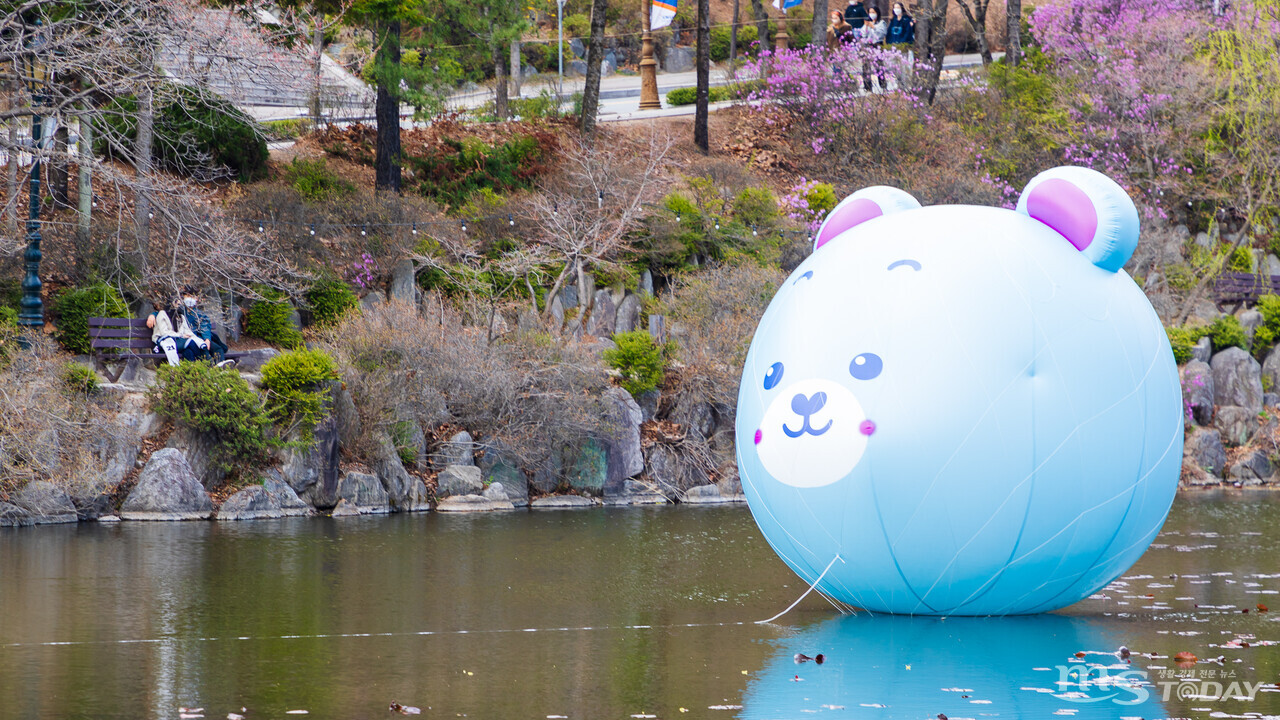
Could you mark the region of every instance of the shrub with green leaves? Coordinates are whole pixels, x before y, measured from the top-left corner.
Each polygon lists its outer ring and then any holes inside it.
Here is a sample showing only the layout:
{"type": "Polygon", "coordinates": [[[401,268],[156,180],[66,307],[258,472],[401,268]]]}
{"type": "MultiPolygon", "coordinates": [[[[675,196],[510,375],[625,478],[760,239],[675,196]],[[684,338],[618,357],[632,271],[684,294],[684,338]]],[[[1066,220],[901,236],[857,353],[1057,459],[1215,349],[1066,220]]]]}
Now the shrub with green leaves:
{"type": "Polygon", "coordinates": [[[647,331],[640,330],[615,334],[612,339],[616,347],[606,350],[603,354],[603,360],[621,375],[621,386],[634,396],[657,387],[663,381],[663,349],[655,343],[647,331]]]}
{"type": "Polygon", "coordinates": [[[9,327],[16,327],[18,319],[18,311],[7,305],[0,305],[0,326],[9,327]]]}
{"type": "MultiPolygon", "coordinates": [[[[731,35],[731,28],[726,25],[718,25],[710,29],[710,59],[715,62],[721,62],[728,59],[730,55],[731,35]]],[[[754,56],[758,48],[752,46],[758,38],[758,29],[753,25],[744,24],[738,28],[737,39],[737,51],[740,58],[745,55],[754,56]]]]}
{"type": "Polygon", "coordinates": [[[236,370],[228,368],[217,368],[203,362],[183,362],[176,366],[162,365],[157,372],[157,383],[150,393],[152,407],[157,413],[198,433],[211,435],[215,441],[210,451],[210,459],[223,469],[238,474],[269,461],[271,449],[284,445],[270,436],[271,423],[263,402],[236,370]]]}
{"type": "Polygon", "coordinates": [[[263,365],[261,373],[262,386],[267,393],[265,405],[267,413],[273,422],[282,427],[296,427],[301,431],[304,441],[310,441],[315,427],[323,417],[329,392],[326,382],[339,378],[334,360],[327,353],[317,350],[299,350],[284,353],[273,358],[263,365]]]}
{"type": "Polygon", "coordinates": [[[1248,346],[1247,336],[1238,319],[1231,315],[1226,315],[1215,320],[1209,327],[1207,333],[1211,339],[1213,349],[1215,353],[1231,347],[1237,347],[1247,350],[1248,346]]]}
{"type": "Polygon", "coordinates": [[[1270,294],[1260,297],[1256,307],[1263,317],[1263,322],[1255,331],[1253,343],[1254,354],[1261,362],[1280,338],[1280,296],[1270,294]]]}
{"type": "MultiPolygon", "coordinates": [[[[697,88],[692,87],[678,88],[669,91],[666,98],[668,105],[673,106],[687,105],[695,103],[697,99],[697,88]]],[[[725,86],[713,86],[708,88],[708,102],[713,103],[725,101],[733,98],[732,90],[725,86]]]]}
{"type": "Polygon", "coordinates": [[[1253,256],[1249,248],[1245,246],[1239,246],[1232,252],[1228,261],[1228,269],[1232,272],[1252,272],[1254,268],[1253,256]]]}
{"type": "Polygon", "coordinates": [[[358,307],[359,299],[349,285],[341,280],[331,277],[320,279],[303,295],[311,309],[312,321],[315,325],[328,326],[340,321],[345,315],[358,307]]]}
{"type": "Polygon", "coordinates": [[[324,158],[312,160],[301,158],[294,158],[285,168],[285,181],[310,202],[321,202],[349,195],[355,192],[355,185],[337,176],[328,166],[324,158]]]}
{"type": "Polygon", "coordinates": [[[68,362],[64,365],[61,378],[66,388],[70,391],[77,394],[90,394],[96,392],[99,388],[98,377],[94,371],[76,362],[68,362]]]}
{"type": "Polygon", "coordinates": [[[1182,365],[1191,359],[1193,348],[1198,341],[1207,334],[1208,329],[1204,327],[1185,327],[1181,328],[1165,328],[1177,364],[1182,365]]]}
{"type": "Polygon", "coordinates": [[[733,211],[735,218],[747,225],[752,226],[764,225],[777,217],[777,200],[773,193],[766,187],[755,187],[742,190],[735,198],[733,202],[733,211]]]}
{"type": "Polygon", "coordinates": [[[302,345],[302,334],[292,325],[291,318],[293,311],[292,305],[287,301],[283,292],[274,289],[258,288],[263,298],[253,303],[246,314],[244,330],[246,334],[278,346],[292,349],[302,345]]]}
{"type": "Polygon", "coordinates": [[[70,353],[87,354],[92,351],[88,328],[88,318],[93,317],[126,318],[130,316],[128,307],[116,288],[103,282],[97,282],[88,286],[63,292],[52,304],[53,313],[57,318],[57,339],[70,353]]]}

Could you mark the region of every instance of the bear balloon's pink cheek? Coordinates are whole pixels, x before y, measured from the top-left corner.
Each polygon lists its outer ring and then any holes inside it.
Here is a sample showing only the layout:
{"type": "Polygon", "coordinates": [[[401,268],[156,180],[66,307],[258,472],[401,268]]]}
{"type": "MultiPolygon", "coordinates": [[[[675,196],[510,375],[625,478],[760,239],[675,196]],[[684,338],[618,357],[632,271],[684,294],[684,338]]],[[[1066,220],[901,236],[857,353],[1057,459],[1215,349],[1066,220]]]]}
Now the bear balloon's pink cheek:
{"type": "Polygon", "coordinates": [[[762,439],[762,429],[756,429],[754,436],[754,442],[757,446],[761,443],[762,439]]]}
{"type": "MultiPolygon", "coordinates": [[[[876,424],[871,420],[867,419],[862,421],[859,425],[859,431],[864,435],[870,437],[876,430],[876,424]]],[[[757,431],[757,439],[759,436],[759,431],[757,431]]]]}

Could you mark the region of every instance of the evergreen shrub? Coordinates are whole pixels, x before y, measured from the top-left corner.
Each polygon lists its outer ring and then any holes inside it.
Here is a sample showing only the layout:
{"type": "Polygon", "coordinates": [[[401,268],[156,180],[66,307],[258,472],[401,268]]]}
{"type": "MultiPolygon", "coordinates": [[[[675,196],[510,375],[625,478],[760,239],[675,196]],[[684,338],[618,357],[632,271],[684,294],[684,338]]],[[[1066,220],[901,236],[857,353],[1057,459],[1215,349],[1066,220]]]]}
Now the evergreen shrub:
{"type": "Polygon", "coordinates": [[[93,317],[126,318],[130,316],[128,307],[116,288],[100,281],[88,286],[67,291],[58,296],[52,305],[53,314],[57,317],[57,339],[68,351],[77,354],[88,354],[92,351],[88,328],[88,318],[93,317]]]}
{"type": "Polygon", "coordinates": [[[267,392],[265,403],[266,412],[273,422],[281,426],[297,426],[302,432],[304,441],[310,441],[315,427],[323,417],[329,393],[326,382],[339,378],[334,360],[326,353],[318,350],[297,350],[278,355],[264,364],[261,373],[262,386],[267,392]]]}
{"type": "Polygon", "coordinates": [[[235,369],[214,367],[204,362],[183,362],[176,366],[161,365],[157,373],[157,383],[150,393],[152,406],[158,414],[198,433],[211,435],[216,440],[210,452],[210,459],[225,471],[240,471],[259,466],[270,459],[269,451],[283,444],[270,437],[271,422],[263,402],[235,369]]]}
{"type": "Polygon", "coordinates": [[[1227,315],[1217,319],[1209,326],[1207,334],[1210,336],[1214,353],[1219,352],[1231,347],[1237,347],[1248,350],[1248,342],[1246,334],[1238,319],[1232,315],[1227,315]]]}
{"type": "Polygon", "coordinates": [[[274,345],[291,349],[299,347],[302,343],[301,333],[292,325],[291,318],[293,309],[282,291],[268,288],[257,288],[263,299],[254,302],[246,314],[244,330],[246,334],[263,340],[274,345]]]}
{"type": "Polygon", "coordinates": [[[305,298],[311,309],[312,321],[315,325],[324,326],[332,325],[342,319],[345,315],[358,307],[359,300],[355,293],[347,283],[334,277],[319,279],[305,294],[305,298]]]}
{"type": "Polygon", "coordinates": [[[617,347],[606,350],[603,354],[603,360],[621,375],[621,386],[634,396],[657,387],[663,380],[663,349],[655,343],[649,333],[643,330],[615,334],[612,339],[617,347]]]}

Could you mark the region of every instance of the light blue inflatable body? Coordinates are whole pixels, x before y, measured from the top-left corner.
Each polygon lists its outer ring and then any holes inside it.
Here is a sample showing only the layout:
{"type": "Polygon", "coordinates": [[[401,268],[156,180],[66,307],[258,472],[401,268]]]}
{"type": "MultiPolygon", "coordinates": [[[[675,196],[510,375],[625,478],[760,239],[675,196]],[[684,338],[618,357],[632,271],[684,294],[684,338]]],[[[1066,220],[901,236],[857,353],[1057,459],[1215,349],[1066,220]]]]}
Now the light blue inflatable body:
{"type": "Polygon", "coordinates": [[[902,614],[991,615],[1037,613],[1070,605],[1105,586],[1136,562],[1162,526],[1176,491],[1182,456],[1181,394],[1177,369],[1162,325],[1140,288],[1121,268],[1136,247],[1139,220],[1131,199],[1113,181],[1089,169],[1057,167],[1030,182],[1015,210],[970,206],[922,207],[903,191],[878,186],[857,192],[831,212],[815,239],[815,251],[785,281],[762,318],[745,362],[735,429],[741,480],[755,519],[772,548],[799,576],[831,598],[864,609],[902,614]]]}

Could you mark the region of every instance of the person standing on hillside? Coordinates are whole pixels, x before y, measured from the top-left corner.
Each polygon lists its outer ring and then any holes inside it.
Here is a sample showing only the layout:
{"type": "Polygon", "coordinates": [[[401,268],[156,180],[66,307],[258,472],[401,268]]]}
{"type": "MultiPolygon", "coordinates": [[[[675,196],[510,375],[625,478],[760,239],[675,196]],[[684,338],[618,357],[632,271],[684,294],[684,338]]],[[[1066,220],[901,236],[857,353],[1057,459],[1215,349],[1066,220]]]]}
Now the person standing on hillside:
{"type": "Polygon", "coordinates": [[[883,47],[887,34],[887,24],[880,16],[878,9],[873,6],[868,11],[868,18],[864,25],[858,32],[858,39],[865,46],[861,71],[864,89],[868,92],[873,92],[872,75],[873,71],[878,81],[882,93],[888,90],[886,82],[884,66],[882,58],[883,52],[883,47]]]}
{"type": "Polygon", "coordinates": [[[850,0],[844,12],[844,19],[852,28],[855,32],[861,29],[868,17],[867,9],[862,0],[850,0]]]}
{"type": "Polygon", "coordinates": [[[902,2],[895,2],[893,5],[892,16],[888,23],[886,41],[889,45],[898,46],[908,46],[914,42],[914,20],[907,12],[902,2]]]}
{"type": "Polygon", "coordinates": [[[839,9],[831,11],[826,36],[828,50],[837,50],[842,43],[849,42],[853,36],[853,28],[845,21],[842,12],[839,9]]]}

